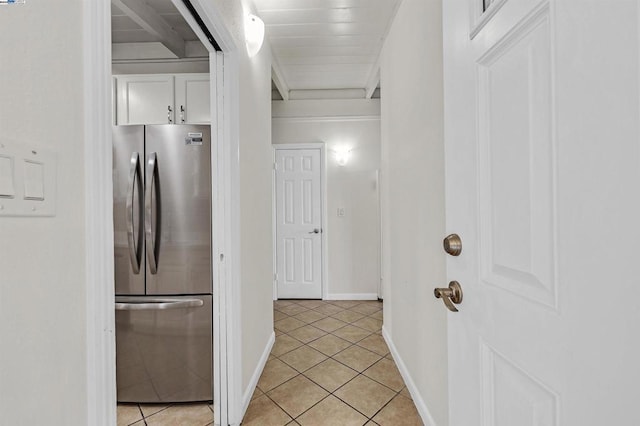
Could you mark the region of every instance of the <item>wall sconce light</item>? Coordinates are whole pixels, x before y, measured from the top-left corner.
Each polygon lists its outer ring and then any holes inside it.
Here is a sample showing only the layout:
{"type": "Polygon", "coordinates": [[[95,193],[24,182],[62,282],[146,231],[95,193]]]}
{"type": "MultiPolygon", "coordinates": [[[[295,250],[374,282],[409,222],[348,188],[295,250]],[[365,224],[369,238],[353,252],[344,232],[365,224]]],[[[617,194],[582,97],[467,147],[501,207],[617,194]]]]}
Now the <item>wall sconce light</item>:
{"type": "Polygon", "coordinates": [[[351,150],[346,148],[342,148],[334,151],[336,161],[339,166],[345,166],[348,162],[351,156],[351,150]]]}
{"type": "Polygon", "coordinates": [[[264,41],[265,31],[265,26],[263,21],[258,16],[251,14],[247,14],[245,20],[245,36],[247,52],[250,57],[254,57],[260,50],[264,41]]]}

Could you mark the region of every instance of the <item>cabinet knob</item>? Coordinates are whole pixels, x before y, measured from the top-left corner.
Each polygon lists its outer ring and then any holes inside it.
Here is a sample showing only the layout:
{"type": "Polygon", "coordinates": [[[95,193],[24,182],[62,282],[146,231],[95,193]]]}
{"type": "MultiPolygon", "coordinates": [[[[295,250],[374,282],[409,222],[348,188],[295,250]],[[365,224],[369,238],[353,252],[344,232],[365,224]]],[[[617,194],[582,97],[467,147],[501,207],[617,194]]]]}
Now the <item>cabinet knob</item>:
{"type": "Polygon", "coordinates": [[[168,107],[168,111],[167,115],[168,123],[171,124],[172,124],[173,120],[172,119],[172,109],[170,105],[168,107]]]}

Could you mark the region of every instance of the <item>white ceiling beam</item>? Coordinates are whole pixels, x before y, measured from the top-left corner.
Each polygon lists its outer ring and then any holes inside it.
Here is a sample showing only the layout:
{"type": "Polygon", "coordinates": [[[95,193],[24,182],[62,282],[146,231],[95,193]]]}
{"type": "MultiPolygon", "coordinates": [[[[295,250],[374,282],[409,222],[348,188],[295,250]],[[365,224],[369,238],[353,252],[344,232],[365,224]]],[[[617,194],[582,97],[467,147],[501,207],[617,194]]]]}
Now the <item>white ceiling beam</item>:
{"type": "Polygon", "coordinates": [[[373,66],[365,87],[365,99],[371,99],[377,87],[380,82],[380,64],[379,60],[373,66]]]}
{"type": "Polygon", "coordinates": [[[185,40],[181,37],[172,28],[154,9],[149,6],[142,0],[112,0],[112,4],[114,5],[144,29],[151,34],[160,42],[166,46],[177,58],[184,58],[186,49],[185,44],[185,40]]]}
{"type": "Polygon", "coordinates": [[[159,42],[145,42],[123,43],[112,43],[112,59],[114,62],[119,61],[152,60],[162,60],[201,59],[208,60],[209,56],[207,51],[200,41],[188,41],[185,43],[186,49],[186,55],[182,58],[175,58],[171,51],[164,45],[159,42]]]}
{"type": "Polygon", "coordinates": [[[290,100],[309,100],[316,99],[314,100],[329,99],[363,99],[365,92],[363,89],[314,89],[296,90],[294,89],[290,91],[290,100]]]}
{"type": "Polygon", "coordinates": [[[272,55],[272,79],[276,87],[284,101],[289,101],[289,88],[287,84],[279,64],[275,55],[272,55]]]}
{"type": "Polygon", "coordinates": [[[370,74],[365,87],[366,94],[365,95],[366,99],[371,99],[381,79],[380,72],[380,68],[382,49],[396,16],[401,4],[403,0],[399,0],[396,4],[381,38],[380,41],[377,58],[375,63],[371,70],[370,74]]]}

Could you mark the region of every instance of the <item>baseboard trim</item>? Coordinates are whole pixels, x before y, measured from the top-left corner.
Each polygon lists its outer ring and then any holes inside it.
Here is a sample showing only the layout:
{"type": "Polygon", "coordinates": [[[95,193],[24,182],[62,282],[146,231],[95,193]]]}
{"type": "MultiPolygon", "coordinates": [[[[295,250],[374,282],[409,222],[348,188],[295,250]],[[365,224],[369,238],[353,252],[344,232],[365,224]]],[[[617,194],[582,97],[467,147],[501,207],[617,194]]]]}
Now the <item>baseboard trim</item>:
{"type": "Polygon", "coordinates": [[[382,334],[387,344],[398,369],[410,393],[416,407],[422,419],[423,423],[427,426],[437,426],[425,402],[421,396],[414,382],[393,341],[386,328],[383,325],[382,330],[382,334]]]}
{"type": "Polygon", "coordinates": [[[268,341],[254,372],[248,385],[243,395],[242,401],[242,405],[241,418],[243,418],[245,414],[260,377],[263,371],[273,346],[275,342],[275,332],[272,333],[268,341]]]}
{"type": "Polygon", "coordinates": [[[333,294],[328,294],[325,300],[378,300],[378,296],[377,293],[351,293],[353,294],[345,293],[335,293],[333,294]]]}

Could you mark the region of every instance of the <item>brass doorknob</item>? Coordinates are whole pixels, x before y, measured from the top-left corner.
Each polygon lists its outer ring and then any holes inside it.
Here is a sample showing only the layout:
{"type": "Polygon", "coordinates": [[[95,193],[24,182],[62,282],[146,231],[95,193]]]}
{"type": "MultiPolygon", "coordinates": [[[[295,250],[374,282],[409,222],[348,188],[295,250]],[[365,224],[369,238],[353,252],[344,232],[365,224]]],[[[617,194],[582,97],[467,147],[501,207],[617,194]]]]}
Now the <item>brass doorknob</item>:
{"type": "Polygon", "coordinates": [[[458,312],[458,310],[454,304],[461,304],[463,297],[463,293],[459,282],[455,281],[451,281],[448,288],[434,288],[434,294],[436,298],[441,298],[448,309],[453,312],[458,312]]]}
{"type": "Polygon", "coordinates": [[[449,254],[453,256],[459,256],[462,250],[462,244],[460,236],[456,234],[451,234],[444,238],[443,243],[444,250],[449,254]]]}

